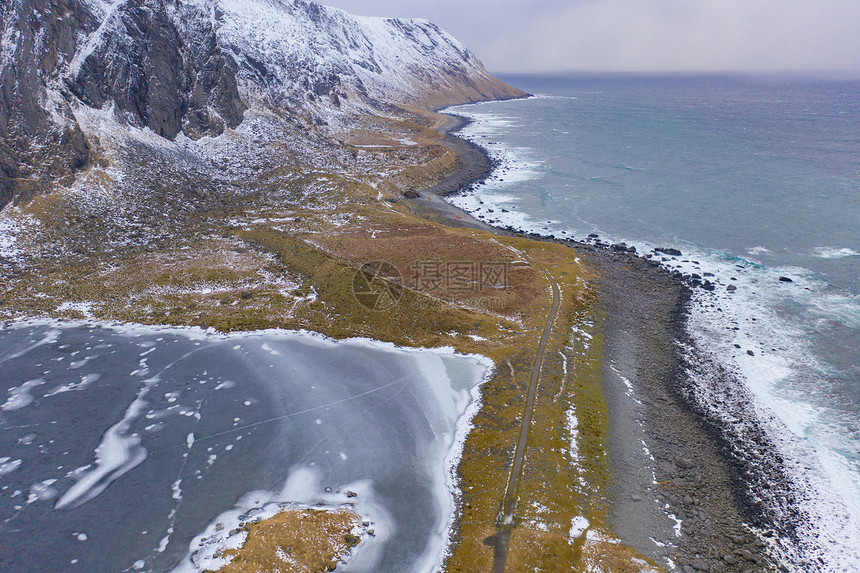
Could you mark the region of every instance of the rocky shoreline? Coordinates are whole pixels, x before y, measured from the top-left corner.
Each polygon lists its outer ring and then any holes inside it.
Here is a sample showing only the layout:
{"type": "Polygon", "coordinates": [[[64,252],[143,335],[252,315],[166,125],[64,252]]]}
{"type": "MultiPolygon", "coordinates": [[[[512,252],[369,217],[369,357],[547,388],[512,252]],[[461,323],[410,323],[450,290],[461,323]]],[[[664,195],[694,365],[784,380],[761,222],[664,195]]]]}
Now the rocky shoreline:
{"type": "MultiPolygon", "coordinates": [[[[689,343],[684,322],[691,303],[691,288],[712,288],[705,278],[686,277],[662,267],[656,258],[642,256],[626,246],[605,243],[593,236],[581,241],[544,236],[489,226],[443,200],[444,196],[472,189],[492,174],[495,166],[485,149],[455,135],[469,120],[454,115],[443,130],[445,145],[459,154],[463,167],[455,174],[409,199],[412,208],[423,217],[459,227],[471,227],[506,235],[522,235],[535,240],[563,243],[585,258],[598,270],[599,309],[605,346],[603,391],[610,411],[610,460],[614,481],[609,518],[622,542],[665,565],[670,564],[684,573],[725,571],[738,572],[779,570],[766,551],[766,535],[755,533],[752,524],[767,523],[761,510],[746,500],[743,471],[729,454],[719,429],[702,416],[684,391],[690,374],[681,346],[689,343]]],[[[675,256],[673,249],[665,249],[662,255],[675,256]]]]}

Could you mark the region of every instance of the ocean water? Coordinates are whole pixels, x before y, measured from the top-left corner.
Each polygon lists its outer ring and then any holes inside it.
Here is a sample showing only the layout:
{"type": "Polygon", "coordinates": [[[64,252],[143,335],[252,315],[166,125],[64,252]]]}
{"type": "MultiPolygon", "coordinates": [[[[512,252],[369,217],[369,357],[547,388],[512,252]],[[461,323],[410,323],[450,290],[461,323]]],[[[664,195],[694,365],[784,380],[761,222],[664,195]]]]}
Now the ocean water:
{"type": "MultiPolygon", "coordinates": [[[[740,452],[749,421],[764,429],[790,480],[791,496],[767,495],[767,474],[750,480],[751,495],[762,502],[778,527],[791,532],[775,548],[794,571],[860,571],[860,150],[860,81],[834,78],[677,75],[576,75],[560,77],[511,76],[505,80],[537,95],[531,99],[462,106],[449,110],[474,119],[461,135],[487,148],[501,166],[486,183],[451,200],[484,221],[579,240],[596,233],[601,240],[635,246],[640,254],[656,255],[666,267],[713,282],[713,292],[696,288],[688,328],[695,347],[687,350],[699,367],[691,369],[695,399],[721,424],[740,452]],[[713,374],[721,365],[739,385],[731,389],[713,374]],[[680,258],[652,252],[659,246],[681,250],[680,258]]],[[[761,454],[745,453],[753,465],[761,454]]]]}

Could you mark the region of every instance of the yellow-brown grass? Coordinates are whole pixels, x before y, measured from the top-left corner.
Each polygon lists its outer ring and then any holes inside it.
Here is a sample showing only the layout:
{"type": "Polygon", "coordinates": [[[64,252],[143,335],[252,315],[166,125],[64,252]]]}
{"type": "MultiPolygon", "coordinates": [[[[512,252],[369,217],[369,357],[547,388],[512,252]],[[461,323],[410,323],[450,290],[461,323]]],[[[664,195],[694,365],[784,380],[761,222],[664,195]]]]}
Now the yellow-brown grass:
{"type": "Polygon", "coordinates": [[[351,549],[362,540],[354,532],[361,524],[359,516],[352,511],[340,510],[296,509],[281,512],[271,518],[245,526],[247,537],[241,548],[222,551],[221,556],[232,560],[220,569],[218,573],[322,573],[335,570],[339,562],[345,560],[351,549]]]}
{"type": "MultiPolygon", "coordinates": [[[[345,139],[347,145],[385,145],[362,150],[369,162],[361,172],[325,173],[307,166],[288,166],[265,174],[247,204],[233,205],[198,221],[200,233],[224,237],[218,240],[194,238],[194,232],[155,253],[138,250],[35,267],[6,286],[0,318],[35,314],[74,317],[77,310],[58,311],[59,302],[92,302],[93,317],[142,323],[211,326],[224,332],[270,328],[306,328],[337,338],[363,336],[407,346],[453,346],[457,351],[481,353],[493,359],[497,369],[482,391],[482,407],[466,440],[458,472],[462,498],[448,571],[489,571],[494,550],[484,542],[493,535],[517,438],[535,351],[551,305],[551,289],[536,265],[550,272],[561,288],[562,303],[546,353],[519,492],[509,556],[512,570],[585,570],[591,559],[613,564],[611,571],[632,571],[648,562],[620,544],[568,539],[571,519],[582,515],[607,539],[612,539],[605,508],[610,480],[607,454],[608,420],[601,389],[602,346],[588,261],[563,245],[449,227],[420,219],[402,202],[389,203],[401,191],[425,186],[457,170],[460,159],[427,130],[441,125],[440,115],[428,114],[390,122],[375,120],[345,139]],[[399,270],[401,277],[378,279],[400,294],[395,304],[378,311],[367,307],[354,294],[356,275],[368,261],[386,261],[399,270]],[[427,266],[504,264],[505,281],[491,286],[478,279],[468,288],[436,287],[420,279],[427,266]],[[565,421],[571,409],[579,419],[578,455],[574,457],[565,421]],[[589,348],[577,350],[571,340],[572,325],[592,330],[589,348]],[[313,198],[304,198],[309,187],[317,189],[313,198]],[[398,143],[407,136],[418,145],[398,143]]],[[[34,201],[33,210],[45,222],[62,219],[62,200],[34,201]]],[[[265,556],[283,545],[275,533],[260,529],[252,545],[265,556]]],[[[320,533],[320,555],[332,553],[326,535],[320,533]]],[[[294,515],[281,529],[299,525],[294,515]]]]}

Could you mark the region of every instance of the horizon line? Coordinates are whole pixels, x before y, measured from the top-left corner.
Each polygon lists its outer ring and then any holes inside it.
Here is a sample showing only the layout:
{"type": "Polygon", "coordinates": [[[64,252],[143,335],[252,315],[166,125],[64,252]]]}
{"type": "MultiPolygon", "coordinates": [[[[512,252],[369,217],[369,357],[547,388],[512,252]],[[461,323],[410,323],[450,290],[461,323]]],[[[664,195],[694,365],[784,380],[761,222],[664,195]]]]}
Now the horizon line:
{"type": "Polygon", "coordinates": [[[490,70],[491,74],[498,76],[555,76],[592,75],[644,75],[705,76],[709,75],[746,76],[795,77],[831,77],[860,79],[860,69],[851,70],[837,69],[783,70],[763,69],[756,70],[732,69],[685,69],[681,70],[671,69],[634,70],[612,69],[583,69],[555,70],[510,70],[502,71],[490,70]]]}

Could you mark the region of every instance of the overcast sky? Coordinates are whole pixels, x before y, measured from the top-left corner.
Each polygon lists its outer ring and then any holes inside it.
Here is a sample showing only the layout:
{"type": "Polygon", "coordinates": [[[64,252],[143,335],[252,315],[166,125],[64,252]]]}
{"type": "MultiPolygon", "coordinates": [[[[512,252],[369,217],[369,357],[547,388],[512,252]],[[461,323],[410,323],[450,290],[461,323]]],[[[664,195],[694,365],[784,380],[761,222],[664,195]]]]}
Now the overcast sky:
{"type": "Polygon", "coordinates": [[[860,70],[860,0],[363,0],[321,0],[323,4],[340,7],[355,14],[392,17],[419,17],[434,21],[471,48],[492,72],[596,71],[730,71],[860,70]]]}

